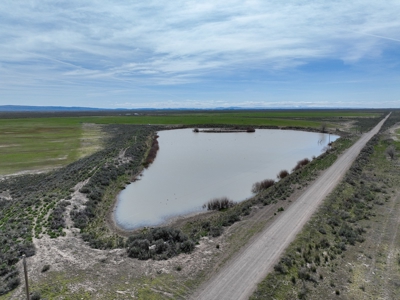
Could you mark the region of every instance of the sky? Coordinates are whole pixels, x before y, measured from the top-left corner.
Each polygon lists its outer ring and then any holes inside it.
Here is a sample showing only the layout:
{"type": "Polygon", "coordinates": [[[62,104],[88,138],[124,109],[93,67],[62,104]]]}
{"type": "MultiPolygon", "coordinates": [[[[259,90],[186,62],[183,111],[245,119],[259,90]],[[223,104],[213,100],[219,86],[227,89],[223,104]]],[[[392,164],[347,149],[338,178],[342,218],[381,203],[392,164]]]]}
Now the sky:
{"type": "Polygon", "coordinates": [[[0,5],[0,105],[71,106],[109,108],[178,108],[250,107],[270,108],[287,107],[400,108],[400,0],[285,0],[233,0],[171,1],[67,0],[1,0],[0,5]]]}

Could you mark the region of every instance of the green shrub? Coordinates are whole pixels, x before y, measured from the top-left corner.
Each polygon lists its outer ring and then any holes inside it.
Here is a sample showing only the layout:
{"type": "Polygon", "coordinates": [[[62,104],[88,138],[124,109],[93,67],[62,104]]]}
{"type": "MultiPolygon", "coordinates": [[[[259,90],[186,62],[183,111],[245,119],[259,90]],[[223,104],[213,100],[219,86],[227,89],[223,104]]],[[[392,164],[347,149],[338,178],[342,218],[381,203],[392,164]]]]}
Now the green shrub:
{"type": "Polygon", "coordinates": [[[286,274],[288,272],[286,267],[281,263],[279,263],[275,265],[274,268],[275,271],[281,274],[286,274]]]}
{"type": "Polygon", "coordinates": [[[40,300],[41,298],[41,296],[40,292],[36,291],[34,292],[33,292],[30,298],[32,300],[40,300]]]}
{"type": "Polygon", "coordinates": [[[141,260],[146,260],[151,258],[157,260],[167,259],[180,254],[181,253],[189,253],[195,249],[195,242],[191,240],[179,230],[166,227],[162,228],[156,228],[143,233],[132,236],[129,237],[126,243],[128,256],[133,258],[137,258],[141,260]]]}

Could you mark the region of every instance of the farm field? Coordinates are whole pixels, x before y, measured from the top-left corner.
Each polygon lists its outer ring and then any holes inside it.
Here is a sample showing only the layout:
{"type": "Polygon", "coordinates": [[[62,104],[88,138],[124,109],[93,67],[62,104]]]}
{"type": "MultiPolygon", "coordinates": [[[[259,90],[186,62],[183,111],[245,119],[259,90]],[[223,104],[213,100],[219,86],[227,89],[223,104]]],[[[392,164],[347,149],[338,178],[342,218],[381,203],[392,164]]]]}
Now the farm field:
{"type": "Polygon", "coordinates": [[[19,172],[24,172],[32,170],[45,170],[66,165],[82,157],[90,154],[101,148],[101,134],[99,126],[92,126],[83,124],[67,118],[55,118],[45,119],[39,118],[37,119],[12,119],[10,120],[0,119],[0,175],[4,175],[19,172]]]}
{"type": "Polygon", "coordinates": [[[102,115],[98,116],[62,117],[44,117],[30,118],[31,114],[14,114],[20,118],[10,119],[0,119],[0,176],[20,172],[46,170],[56,167],[64,166],[101,148],[101,131],[99,126],[91,126],[87,124],[104,124],[171,125],[184,126],[207,125],[219,125],[260,126],[295,127],[319,129],[324,122],[328,126],[344,127],[339,122],[346,121],[352,121],[378,117],[382,113],[375,111],[273,111],[261,112],[257,111],[237,112],[178,112],[146,113],[145,115],[115,116],[102,115]]]}
{"type": "MultiPolygon", "coordinates": [[[[362,132],[375,125],[384,115],[384,111],[325,111],[326,117],[303,111],[286,116],[270,117],[268,112],[207,113],[205,117],[200,113],[136,116],[87,116],[56,118],[36,118],[0,119],[1,128],[15,129],[15,136],[21,135],[22,140],[24,131],[32,130],[32,135],[46,140],[46,148],[37,148],[33,139],[26,143],[26,151],[33,153],[39,149],[51,149],[54,140],[62,140],[64,153],[71,154],[69,162],[64,165],[41,165],[34,161],[27,167],[35,170],[39,167],[60,167],[52,172],[0,181],[0,238],[5,242],[0,248],[0,258],[10,263],[0,266],[5,285],[0,285],[0,299],[20,299],[24,289],[17,279],[21,277],[21,264],[18,258],[21,253],[27,253],[32,291],[46,299],[187,299],[202,282],[207,279],[226,263],[250,240],[256,237],[259,232],[274,221],[275,216],[284,212],[319,174],[333,163],[339,155],[355,141],[362,132]],[[300,170],[294,172],[271,188],[227,210],[211,212],[198,216],[177,220],[167,232],[180,232],[180,241],[171,240],[167,243],[180,248],[177,254],[169,248],[156,253],[148,252],[137,252],[139,245],[135,238],[148,239],[159,234],[148,229],[143,230],[144,235],[115,231],[109,217],[117,194],[142,169],[155,132],[165,127],[161,126],[148,126],[142,124],[162,124],[174,127],[184,125],[259,126],[302,127],[319,131],[324,123],[332,133],[339,129],[343,138],[338,140],[330,151],[300,170]],[[273,120],[281,122],[287,125],[274,125],[273,120]],[[137,126],[127,125],[143,123],[137,126]]],[[[300,292],[302,280],[294,272],[297,282],[291,291],[300,292]]],[[[391,161],[385,157],[379,174],[383,174],[391,161]]],[[[399,122],[399,116],[397,111],[390,120],[389,127],[399,122]]],[[[388,142],[384,146],[376,147],[376,157],[385,152],[388,142]]],[[[313,292],[308,281],[304,281],[310,296],[313,292]]],[[[7,140],[8,145],[16,144],[16,138],[7,140]]],[[[371,164],[367,166],[373,170],[375,165],[371,164]]],[[[377,204],[376,208],[385,208],[377,204]]]]}

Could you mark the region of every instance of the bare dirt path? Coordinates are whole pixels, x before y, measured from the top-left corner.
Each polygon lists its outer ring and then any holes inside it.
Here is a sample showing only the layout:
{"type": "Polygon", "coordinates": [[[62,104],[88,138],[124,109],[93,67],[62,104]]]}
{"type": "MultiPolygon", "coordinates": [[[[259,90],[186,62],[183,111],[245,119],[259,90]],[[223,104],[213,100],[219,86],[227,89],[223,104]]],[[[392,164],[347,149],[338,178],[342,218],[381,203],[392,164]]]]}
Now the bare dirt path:
{"type": "Polygon", "coordinates": [[[369,132],[363,135],[355,144],[339,157],[337,161],[318,178],[286,211],[277,218],[275,222],[268,227],[251,243],[222,268],[221,271],[200,287],[200,289],[193,295],[192,299],[200,299],[209,300],[216,299],[220,300],[225,299],[248,299],[256,287],[257,283],[261,281],[271,269],[285,249],[293,240],[313,214],[317,209],[319,205],[331,191],[335,188],[367,142],[377,133],[388,116],[369,132]]]}

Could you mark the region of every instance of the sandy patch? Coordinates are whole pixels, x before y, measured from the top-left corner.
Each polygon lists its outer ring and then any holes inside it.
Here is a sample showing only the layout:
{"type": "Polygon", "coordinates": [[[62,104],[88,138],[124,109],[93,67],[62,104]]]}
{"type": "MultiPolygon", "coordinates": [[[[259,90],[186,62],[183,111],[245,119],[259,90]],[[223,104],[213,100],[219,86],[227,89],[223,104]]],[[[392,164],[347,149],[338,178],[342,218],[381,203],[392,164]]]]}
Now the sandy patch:
{"type": "Polygon", "coordinates": [[[400,134],[397,133],[396,130],[397,132],[400,128],[400,123],[396,123],[395,125],[388,129],[390,135],[393,140],[398,141],[400,140],[400,134]]]}

